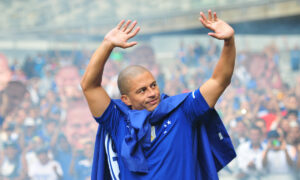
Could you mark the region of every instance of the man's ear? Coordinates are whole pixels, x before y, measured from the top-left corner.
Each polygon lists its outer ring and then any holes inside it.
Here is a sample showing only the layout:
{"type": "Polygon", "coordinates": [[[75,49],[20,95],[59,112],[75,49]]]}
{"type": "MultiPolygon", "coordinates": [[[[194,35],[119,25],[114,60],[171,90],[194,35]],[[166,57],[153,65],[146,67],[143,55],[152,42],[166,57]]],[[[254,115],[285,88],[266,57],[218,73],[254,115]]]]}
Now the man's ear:
{"type": "Polygon", "coordinates": [[[127,106],[131,106],[132,104],[128,96],[126,95],[121,95],[121,99],[127,106]]]}

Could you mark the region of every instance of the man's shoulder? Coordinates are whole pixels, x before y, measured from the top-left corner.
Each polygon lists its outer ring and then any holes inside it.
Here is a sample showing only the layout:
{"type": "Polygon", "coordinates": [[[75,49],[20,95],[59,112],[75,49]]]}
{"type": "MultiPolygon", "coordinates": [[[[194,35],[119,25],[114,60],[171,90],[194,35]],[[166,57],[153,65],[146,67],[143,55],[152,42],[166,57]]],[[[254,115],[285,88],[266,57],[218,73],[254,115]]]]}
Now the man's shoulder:
{"type": "Polygon", "coordinates": [[[161,99],[174,98],[182,96],[185,96],[193,92],[185,92],[183,93],[182,93],[174,95],[170,95],[163,93],[161,95],[161,99]]]}
{"type": "Polygon", "coordinates": [[[114,106],[112,107],[116,109],[117,107],[121,112],[125,113],[129,111],[131,109],[120,99],[111,99],[111,105],[114,106]]]}
{"type": "Polygon", "coordinates": [[[183,93],[175,95],[170,96],[166,94],[162,93],[161,96],[161,103],[166,101],[167,102],[172,103],[181,102],[186,99],[186,98],[191,92],[187,93],[183,93]]]}

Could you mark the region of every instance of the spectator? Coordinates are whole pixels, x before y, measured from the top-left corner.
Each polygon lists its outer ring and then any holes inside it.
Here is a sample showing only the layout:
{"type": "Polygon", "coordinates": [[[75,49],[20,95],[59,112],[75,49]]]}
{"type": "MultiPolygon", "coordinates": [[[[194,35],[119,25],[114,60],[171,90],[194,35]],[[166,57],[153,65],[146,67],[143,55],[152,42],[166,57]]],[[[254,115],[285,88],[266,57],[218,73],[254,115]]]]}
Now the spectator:
{"type": "Polygon", "coordinates": [[[255,125],[255,126],[259,127],[261,129],[262,133],[263,142],[267,142],[266,136],[267,137],[266,122],[262,119],[256,119],[255,123],[254,121],[255,125]]]}
{"type": "Polygon", "coordinates": [[[296,161],[296,179],[299,179],[300,177],[300,138],[299,135],[295,142],[296,152],[297,152],[296,161]]]}
{"type": "Polygon", "coordinates": [[[238,175],[238,179],[247,179],[251,178],[258,179],[262,176],[263,171],[262,162],[262,155],[264,148],[265,150],[265,145],[262,140],[263,136],[262,137],[263,133],[260,128],[256,126],[252,126],[249,131],[249,136],[250,140],[239,145],[237,149],[237,156],[238,166],[240,171],[238,175]]]}
{"type": "Polygon", "coordinates": [[[234,122],[236,122],[233,130],[232,136],[231,136],[234,147],[237,147],[241,144],[248,141],[247,129],[247,125],[245,123],[241,118],[239,118],[234,122]]]}
{"type": "Polygon", "coordinates": [[[54,154],[55,160],[56,160],[60,163],[62,167],[63,175],[62,179],[64,180],[68,180],[73,179],[73,178],[70,173],[70,168],[72,157],[72,148],[67,139],[62,133],[58,138],[57,143],[53,148],[54,150],[54,154]]]}
{"type": "Polygon", "coordinates": [[[50,119],[46,121],[45,124],[42,128],[38,133],[38,135],[42,140],[44,143],[50,146],[51,146],[51,145],[56,143],[56,140],[57,139],[53,140],[55,137],[55,133],[57,132],[58,126],[57,127],[58,123],[57,120],[51,119],[50,119]],[[55,141],[55,142],[54,142],[52,141],[55,141]]]}
{"type": "Polygon", "coordinates": [[[8,141],[9,142],[5,143],[5,148],[3,153],[4,154],[0,153],[0,178],[7,179],[13,179],[11,180],[19,179],[23,177],[24,179],[24,174],[22,174],[22,166],[20,153],[20,149],[16,142],[12,142],[8,141]]]}
{"type": "Polygon", "coordinates": [[[48,149],[45,147],[41,147],[35,151],[38,159],[38,161],[33,162],[29,162],[30,167],[28,167],[29,169],[28,173],[29,177],[33,180],[47,179],[56,180],[61,179],[62,175],[63,177],[63,172],[60,164],[56,161],[49,158],[48,149]]]}
{"type": "MultiPolygon", "coordinates": [[[[0,132],[0,143],[1,143],[0,145],[2,145],[2,143],[9,142],[18,142],[19,140],[19,135],[15,130],[16,128],[15,127],[16,125],[12,122],[5,122],[3,125],[2,130],[4,131],[0,132]]],[[[10,116],[5,119],[7,119],[11,118],[11,116],[10,116]]]]}
{"type": "Polygon", "coordinates": [[[44,55],[40,54],[38,54],[34,59],[34,72],[35,76],[39,77],[43,77],[44,75],[44,69],[43,69],[45,65],[46,62],[45,57],[44,55]]]}
{"type": "Polygon", "coordinates": [[[279,134],[276,130],[275,130],[268,132],[268,144],[266,149],[263,153],[263,166],[269,174],[274,175],[278,174],[281,175],[289,175],[293,173],[292,169],[294,164],[293,160],[295,159],[295,150],[292,146],[288,145],[287,144],[285,140],[279,134]]]}
{"type": "Polygon", "coordinates": [[[28,146],[29,142],[31,142],[36,135],[37,135],[36,132],[36,123],[33,118],[27,117],[24,121],[24,127],[23,136],[21,136],[22,147],[24,147],[28,146]]]}
{"type": "Polygon", "coordinates": [[[294,71],[299,71],[300,65],[300,49],[298,45],[296,45],[290,52],[290,58],[291,70],[294,71]]]}
{"type": "Polygon", "coordinates": [[[29,56],[25,59],[25,63],[23,65],[22,69],[25,74],[29,80],[30,79],[33,77],[34,77],[35,73],[34,75],[34,63],[33,59],[29,56]]]}
{"type": "Polygon", "coordinates": [[[298,124],[296,121],[292,121],[289,123],[290,129],[286,137],[286,140],[287,144],[292,145],[296,147],[296,141],[298,137],[300,137],[299,125],[298,124]]]}
{"type": "Polygon", "coordinates": [[[294,115],[296,120],[300,120],[298,119],[299,117],[300,112],[299,110],[300,106],[299,105],[299,100],[298,102],[296,94],[292,94],[292,95],[287,96],[285,102],[284,100],[284,105],[286,109],[288,117],[290,114],[294,115]]]}
{"type": "Polygon", "coordinates": [[[87,142],[84,144],[83,153],[81,157],[76,157],[78,158],[71,163],[75,163],[75,165],[71,165],[71,171],[74,175],[76,180],[89,180],[91,177],[92,164],[93,156],[93,143],[91,142],[87,142]]]}

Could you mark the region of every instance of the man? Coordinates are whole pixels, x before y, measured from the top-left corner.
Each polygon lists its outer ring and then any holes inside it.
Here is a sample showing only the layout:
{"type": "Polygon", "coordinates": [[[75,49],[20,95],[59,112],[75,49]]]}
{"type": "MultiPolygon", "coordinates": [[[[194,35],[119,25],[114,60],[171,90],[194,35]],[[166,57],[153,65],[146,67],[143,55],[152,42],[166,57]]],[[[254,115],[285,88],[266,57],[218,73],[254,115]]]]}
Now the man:
{"type": "Polygon", "coordinates": [[[72,179],[71,173],[70,173],[69,169],[71,164],[72,156],[73,154],[71,150],[72,148],[66,137],[62,134],[59,134],[57,141],[57,143],[53,148],[53,152],[55,160],[60,164],[62,168],[63,174],[62,180],[67,180],[72,179]]]}
{"type": "Polygon", "coordinates": [[[37,161],[34,161],[34,159],[28,159],[28,176],[33,180],[48,179],[55,180],[62,179],[63,173],[61,166],[58,162],[49,158],[48,149],[49,148],[45,147],[42,146],[37,149],[35,153],[37,157],[37,161]]]}
{"type": "Polygon", "coordinates": [[[21,162],[21,157],[19,153],[19,149],[20,149],[17,143],[9,141],[8,141],[4,144],[4,148],[3,152],[0,153],[1,157],[0,158],[0,178],[5,180],[10,179],[16,179],[20,178],[21,179],[24,175],[22,172],[22,167],[23,169],[21,162]]]}
{"type": "Polygon", "coordinates": [[[233,143],[234,147],[238,147],[241,144],[247,141],[248,141],[247,132],[247,126],[245,122],[244,122],[242,118],[237,118],[235,122],[236,122],[235,127],[234,126],[233,130],[231,134],[233,135],[231,136],[233,143]]]}
{"type": "Polygon", "coordinates": [[[133,29],[138,22],[122,21],[105,36],[104,40],[91,59],[81,82],[82,88],[92,114],[100,125],[97,133],[92,174],[92,179],[110,179],[105,160],[104,138],[106,134],[110,135],[117,153],[117,160],[120,172],[117,178],[111,173],[111,179],[218,179],[217,172],[236,156],[227,133],[217,114],[213,108],[218,99],[230,82],[234,67],[235,59],[234,30],[225,22],[217,18],[217,14],[208,10],[208,19],[201,11],[199,19],[204,26],[215,32],[207,34],[224,41],[224,47],[219,61],[211,78],[198,89],[193,92],[172,97],[160,94],[156,81],[150,72],[141,66],[130,66],[121,72],[118,79],[118,84],[121,95],[121,100],[111,100],[101,85],[102,76],[105,63],[114,47],[128,48],[134,46],[138,42],[127,42],[137,34],[140,28],[133,29]]]}
{"type": "Polygon", "coordinates": [[[27,146],[28,146],[28,145],[32,140],[33,142],[33,138],[37,135],[37,128],[36,126],[37,124],[34,119],[30,117],[26,117],[24,121],[23,130],[23,136],[21,136],[21,138],[20,136],[22,144],[21,142],[22,147],[27,146]]]}
{"type": "Polygon", "coordinates": [[[287,144],[283,138],[278,132],[277,130],[273,130],[268,132],[267,136],[268,140],[268,144],[267,147],[263,153],[263,158],[262,160],[263,166],[266,170],[270,177],[272,177],[272,175],[280,176],[281,175],[288,176],[292,175],[292,171],[294,164],[295,154],[295,150],[293,146],[287,144]]]}
{"type": "Polygon", "coordinates": [[[250,141],[245,142],[239,145],[238,149],[237,150],[237,156],[238,166],[240,171],[239,176],[238,174],[239,179],[247,179],[252,177],[254,179],[259,179],[262,174],[262,154],[265,148],[265,144],[263,144],[263,136],[262,130],[258,127],[253,125],[250,129],[249,135],[250,141]]]}
{"type": "Polygon", "coordinates": [[[72,161],[72,163],[70,167],[71,171],[74,175],[76,180],[86,180],[90,179],[90,175],[92,167],[93,153],[93,143],[91,142],[86,142],[84,145],[83,151],[80,157],[79,153],[75,153],[76,155],[72,161]]]}

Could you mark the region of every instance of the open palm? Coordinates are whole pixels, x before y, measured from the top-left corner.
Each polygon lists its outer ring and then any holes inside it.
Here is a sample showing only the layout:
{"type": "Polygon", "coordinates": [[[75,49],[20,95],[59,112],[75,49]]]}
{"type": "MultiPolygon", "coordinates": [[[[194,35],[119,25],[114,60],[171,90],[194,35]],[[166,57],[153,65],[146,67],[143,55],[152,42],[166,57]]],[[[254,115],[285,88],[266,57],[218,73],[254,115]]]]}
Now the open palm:
{"type": "Polygon", "coordinates": [[[208,17],[206,18],[205,14],[202,12],[200,12],[200,16],[201,16],[199,19],[203,26],[215,32],[211,32],[207,34],[218,39],[223,40],[227,40],[231,38],[234,34],[234,31],[232,27],[222,20],[217,17],[216,12],[213,13],[213,16],[211,10],[209,10],[208,13],[208,17]]]}
{"type": "Polygon", "coordinates": [[[127,21],[123,27],[125,20],[122,20],[116,27],[106,34],[105,38],[104,39],[112,43],[113,46],[118,47],[126,48],[131,47],[137,44],[137,42],[128,42],[128,40],[132,38],[139,32],[140,28],[138,27],[134,30],[133,30],[137,23],[135,20],[132,24],[130,20],[127,21]]]}

